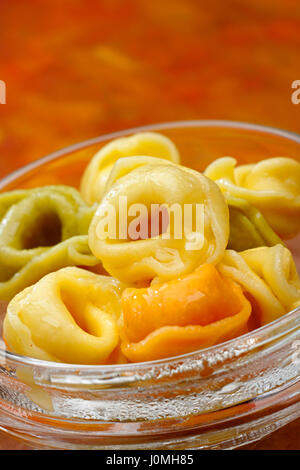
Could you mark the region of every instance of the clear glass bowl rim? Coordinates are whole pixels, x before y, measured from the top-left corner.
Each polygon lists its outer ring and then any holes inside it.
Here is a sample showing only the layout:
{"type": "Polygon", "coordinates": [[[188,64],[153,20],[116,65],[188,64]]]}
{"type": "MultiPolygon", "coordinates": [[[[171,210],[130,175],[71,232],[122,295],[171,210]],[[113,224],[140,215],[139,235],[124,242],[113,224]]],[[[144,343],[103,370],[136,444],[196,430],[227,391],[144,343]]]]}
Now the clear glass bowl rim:
{"type": "MultiPolygon", "coordinates": [[[[199,355],[216,354],[228,347],[238,346],[241,341],[252,344],[255,349],[278,336],[285,335],[295,330],[295,326],[289,327],[292,322],[300,319],[300,306],[282,317],[270,323],[241,336],[220,344],[186,354],[159,360],[146,362],[110,365],[88,365],[50,362],[16,354],[0,348],[0,358],[16,364],[34,367],[50,372],[76,373],[81,372],[93,375],[111,375],[129,372],[149,371],[158,366],[170,365],[175,366],[185,360],[199,359],[199,355]],[[280,333],[276,334],[279,329],[280,333]]],[[[300,135],[294,132],[268,126],[244,122],[225,120],[187,120],[183,121],[172,121],[153,124],[126,129],[98,136],[61,149],[36,160],[14,171],[0,180],[0,191],[16,179],[33,170],[45,164],[91,146],[110,140],[139,132],[160,131],[178,128],[201,128],[210,127],[234,129],[266,133],[292,141],[300,145],[300,135]]]]}

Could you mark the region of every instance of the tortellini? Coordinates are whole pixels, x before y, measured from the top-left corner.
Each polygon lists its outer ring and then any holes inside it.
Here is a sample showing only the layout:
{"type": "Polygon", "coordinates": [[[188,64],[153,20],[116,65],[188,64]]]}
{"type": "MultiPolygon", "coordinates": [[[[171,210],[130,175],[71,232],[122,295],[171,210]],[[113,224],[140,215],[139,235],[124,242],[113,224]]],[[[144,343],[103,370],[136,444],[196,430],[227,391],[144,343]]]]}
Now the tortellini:
{"type": "Polygon", "coordinates": [[[224,257],[218,267],[219,270],[223,275],[232,279],[243,287],[245,291],[249,293],[254,301],[253,307],[256,313],[259,326],[266,324],[280,317],[294,308],[300,300],[300,281],[293,258],[289,250],[280,244],[272,247],[260,247],[248,250],[238,253],[233,250],[226,250],[224,257]]]}
{"type": "Polygon", "coordinates": [[[131,157],[125,157],[120,159],[116,161],[111,170],[105,186],[105,192],[109,190],[112,186],[114,184],[122,177],[128,175],[132,171],[138,168],[142,167],[146,165],[177,165],[176,163],[156,157],[154,161],[153,157],[145,156],[133,156],[131,157]]]}
{"type": "Polygon", "coordinates": [[[262,246],[273,246],[277,244],[283,244],[282,240],[279,238],[262,215],[256,208],[252,206],[244,199],[238,198],[226,193],[225,196],[229,208],[230,228],[230,234],[227,248],[237,251],[243,251],[252,248],[262,246]]]}
{"type": "Polygon", "coordinates": [[[200,173],[182,166],[157,163],[152,162],[136,168],[118,179],[105,194],[92,220],[89,231],[89,244],[93,253],[102,263],[107,272],[125,282],[133,284],[146,281],[154,281],[171,279],[192,271],[198,266],[205,263],[217,263],[222,257],[228,242],[229,230],[229,217],[227,204],[217,185],[200,173]],[[163,208],[167,217],[167,224],[152,237],[150,233],[138,234],[140,239],[133,237],[134,228],[151,224],[160,208],[163,208]],[[104,228],[114,221],[117,230],[104,228]],[[120,226],[122,230],[122,237],[120,237],[120,226]],[[139,214],[135,219],[129,218],[139,214]]]}
{"type": "Polygon", "coordinates": [[[69,267],[47,275],[35,285],[27,288],[21,292],[9,303],[3,326],[3,334],[9,349],[16,353],[48,361],[82,364],[102,364],[108,362],[111,355],[115,355],[119,345],[119,334],[118,323],[120,319],[121,311],[120,297],[123,288],[119,281],[110,277],[97,275],[76,267],[69,267]]]}
{"type": "MultiPolygon", "coordinates": [[[[225,198],[229,208],[230,232],[228,247],[238,251],[242,251],[253,247],[262,246],[272,246],[283,242],[272,229],[266,220],[258,210],[244,199],[235,197],[228,193],[225,193],[225,198]]],[[[117,182],[122,177],[128,174],[135,169],[148,164],[153,164],[153,158],[145,156],[135,156],[120,158],[114,165],[106,183],[105,191],[109,190],[113,184],[117,182]]],[[[162,164],[166,163],[161,159],[156,158],[155,164],[162,164]]],[[[167,164],[174,164],[172,161],[167,164]]]]}
{"type": "Polygon", "coordinates": [[[0,223],[0,300],[9,300],[19,291],[37,281],[44,275],[59,268],[71,265],[95,266],[100,263],[92,254],[89,248],[87,234],[89,225],[96,208],[87,207],[76,189],[64,186],[49,186],[30,190],[22,190],[0,194],[0,213],[2,217],[0,223]]]}
{"type": "Polygon", "coordinates": [[[202,173],[181,165],[178,149],[170,139],[158,133],[141,132],[131,136],[115,139],[103,147],[90,161],[81,180],[81,194],[70,186],[53,186],[0,193],[0,300],[9,301],[3,327],[3,336],[8,348],[12,352],[42,360],[76,364],[116,364],[157,360],[188,353],[232,339],[277,319],[300,305],[300,280],[292,255],[282,240],[294,237],[300,230],[300,163],[290,158],[271,158],[255,164],[236,166],[236,160],[230,157],[219,158],[202,173]]]}
{"type": "Polygon", "coordinates": [[[243,165],[236,167],[236,159],[229,157],[224,157],[217,160],[207,167],[205,171],[206,176],[217,182],[223,191],[228,192],[232,195],[246,200],[262,212],[263,215],[276,233],[283,239],[289,239],[295,236],[300,230],[300,163],[291,158],[279,157],[263,160],[258,163],[254,164],[243,165]]]}
{"type": "Polygon", "coordinates": [[[146,288],[133,288],[125,289],[122,296],[123,320],[121,332],[122,344],[121,342],[122,351],[129,360],[135,362],[154,360],[186,353],[209,346],[231,339],[248,331],[248,321],[251,314],[251,306],[238,285],[228,279],[222,277],[213,265],[204,265],[194,272],[181,278],[146,288]]]}
{"type": "Polygon", "coordinates": [[[81,183],[81,193],[85,201],[90,204],[101,201],[105,190],[106,183],[114,163],[121,158],[131,156],[145,156],[156,157],[174,162],[179,164],[180,158],[179,153],[174,143],[168,138],[161,134],[153,132],[140,132],[128,137],[124,137],[116,139],[106,145],[97,152],[91,160],[84,173],[81,183]]]}
{"type": "Polygon", "coordinates": [[[14,204],[15,204],[21,200],[28,195],[28,190],[13,190],[15,191],[3,192],[5,193],[0,193],[0,220],[2,219],[9,208],[14,204]]]}

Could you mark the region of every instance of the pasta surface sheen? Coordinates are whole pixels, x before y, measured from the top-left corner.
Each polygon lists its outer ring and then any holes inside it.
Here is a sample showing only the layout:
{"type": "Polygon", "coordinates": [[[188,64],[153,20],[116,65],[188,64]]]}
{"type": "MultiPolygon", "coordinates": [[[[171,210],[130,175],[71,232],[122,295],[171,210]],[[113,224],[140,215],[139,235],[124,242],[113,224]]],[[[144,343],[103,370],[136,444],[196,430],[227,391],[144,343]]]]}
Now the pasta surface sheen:
{"type": "Polygon", "coordinates": [[[230,278],[241,285],[245,291],[249,293],[255,301],[258,308],[256,313],[260,325],[266,324],[278,318],[296,307],[296,303],[300,301],[300,281],[294,261],[290,252],[287,248],[281,245],[277,245],[272,247],[260,247],[248,250],[238,253],[233,250],[226,250],[224,257],[218,267],[219,271],[225,276],[230,278]]]}
{"type": "Polygon", "coordinates": [[[76,267],[69,267],[47,275],[36,284],[23,290],[9,304],[4,323],[4,337],[7,344],[14,352],[40,359],[51,361],[84,364],[104,364],[118,347],[119,341],[118,323],[121,312],[120,298],[122,286],[117,280],[110,277],[97,275],[76,267]]]}
{"type": "Polygon", "coordinates": [[[179,279],[141,289],[129,288],[124,291],[122,297],[123,319],[121,334],[122,341],[121,345],[123,353],[130,361],[137,362],[154,360],[186,353],[222,342],[233,338],[248,331],[247,323],[251,313],[251,306],[238,285],[229,279],[223,278],[215,267],[211,265],[204,265],[198,270],[179,279]]]}
{"type": "Polygon", "coordinates": [[[0,299],[9,300],[19,291],[40,279],[44,275],[59,268],[71,265],[78,265],[95,266],[98,262],[89,249],[87,235],[89,225],[95,211],[95,207],[91,208],[86,205],[77,191],[73,188],[62,186],[49,186],[31,190],[15,191],[8,193],[0,194],[0,213],[2,217],[0,221],[0,299]]]}
{"type": "Polygon", "coordinates": [[[275,232],[283,239],[290,239],[297,235],[300,230],[300,163],[291,158],[277,157],[263,160],[255,164],[241,165],[236,167],[236,159],[229,157],[223,157],[215,161],[206,168],[205,173],[208,177],[217,182],[222,190],[232,195],[246,200],[261,212],[275,232]]]}
{"type": "Polygon", "coordinates": [[[261,246],[273,246],[277,244],[283,244],[283,241],[276,234],[270,226],[259,210],[250,204],[244,199],[238,198],[228,193],[225,193],[225,198],[229,207],[230,229],[229,239],[227,248],[237,251],[242,251],[261,246]]]}
{"type": "Polygon", "coordinates": [[[106,184],[112,168],[116,161],[128,156],[143,156],[156,157],[176,163],[180,163],[180,158],[179,153],[174,143],[168,138],[162,134],[151,132],[140,132],[128,137],[124,137],[116,139],[107,144],[97,152],[91,160],[84,173],[81,182],[81,193],[85,201],[90,204],[96,202],[100,202],[105,192],[106,184]]]}
{"type": "MultiPolygon", "coordinates": [[[[193,352],[231,340],[276,320],[290,312],[287,320],[293,321],[298,312],[293,310],[300,306],[300,280],[295,262],[299,256],[298,239],[285,243],[300,232],[300,163],[293,159],[284,157],[268,158],[257,163],[238,165],[233,157],[217,158],[203,173],[182,165],[177,147],[168,137],[156,132],[140,132],[130,136],[114,139],[100,149],[92,158],[81,175],[80,192],[71,186],[55,185],[0,193],[0,301],[9,302],[3,324],[3,338],[9,352],[41,360],[78,365],[107,365],[160,360],[193,352]],[[295,248],[295,261],[287,246],[295,248]]],[[[190,136],[180,135],[178,141],[186,144],[181,156],[195,163],[195,158],[207,160],[206,145],[190,145],[190,136]]],[[[86,157],[86,152],[75,157],[75,165],[66,178],[77,186],[79,172],[86,157]]],[[[35,390],[33,375],[24,373],[18,372],[21,381],[33,387],[28,397],[34,402],[35,390]]],[[[53,166],[48,173],[25,182],[26,186],[53,180],[53,166]]],[[[44,396],[38,396],[36,403],[43,401],[50,411],[52,401],[44,396]]],[[[257,339],[259,332],[238,340],[239,344],[257,339]]],[[[54,170],[63,171],[70,160],[65,164],[54,165],[54,170]]],[[[244,148],[240,157],[245,158],[244,148]]]]}
{"type": "Polygon", "coordinates": [[[144,165],[134,169],[116,181],[107,192],[98,207],[89,229],[89,244],[93,253],[102,263],[105,269],[112,275],[126,282],[135,284],[140,281],[159,280],[171,279],[192,271],[201,264],[208,263],[217,263],[222,258],[228,241],[229,231],[229,222],[228,207],[222,194],[217,185],[200,173],[178,165],[153,164],[144,165]],[[164,206],[168,216],[168,230],[169,238],[166,240],[166,232],[161,233],[154,237],[134,240],[128,236],[127,229],[123,240],[116,234],[116,239],[111,239],[103,230],[104,222],[112,207],[115,211],[118,222],[123,218],[124,211],[120,203],[121,197],[126,197],[127,209],[141,204],[148,209],[145,218],[151,214],[151,207],[164,206]],[[183,213],[187,205],[195,213],[197,204],[202,210],[202,216],[199,226],[190,224],[190,230],[183,229],[183,213]],[[181,238],[175,236],[175,230],[181,230],[181,238]],[[179,222],[173,214],[173,208],[179,215],[179,222]]]}

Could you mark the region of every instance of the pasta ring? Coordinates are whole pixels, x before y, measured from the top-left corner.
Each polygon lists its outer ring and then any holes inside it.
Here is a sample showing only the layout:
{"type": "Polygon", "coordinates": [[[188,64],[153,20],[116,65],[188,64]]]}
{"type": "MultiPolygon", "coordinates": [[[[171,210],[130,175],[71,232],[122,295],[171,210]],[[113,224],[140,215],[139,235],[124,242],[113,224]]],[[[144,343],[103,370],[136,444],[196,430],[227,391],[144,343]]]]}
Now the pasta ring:
{"type": "Polygon", "coordinates": [[[112,186],[121,178],[127,175],[132,171],[138,168],[142,167],[146,165],[177,165],[175,162],[169,161],[156,157],[155,160],[151,157],[147,156],[134,156],[130,157],[126,157],[118,159],[113,166],[108,177],[105,188],[105,192],[109,191],[112,186]]]}
{"type": "Polygon", "coordinates": [[[89,250],[87,238],[88,228],[95,209],[87,206],[74,188],[63,186],[50,186],[32,190],[14,191],[0,195],[0,215],[2,212],[2,218],[0,222],[0,300],[9,300],[18,292],[51,271],[68,265],[81,264],[88,266],[94,266],[99,263],[89,250]]]}
{"type": "Polygon", "coordinates": [[[260,247],[248,250],[238,253],[233,250],[226,250],[223,260],[219,263],[218,268],[223,275],[230,278],[242,286],[244,290],[250,294],[255,301],[258,308],[256,313],[259,318],[259,325],[264,325],[280,317],[294,308],[296,303],[300,300],[300,280],[290,251],[285,247],[281,245],[277,245],[272,247],[260,247]]]}
{"type": "Polygon", "coordinates": [[[112,275],[125,282],[135,284],[139,282],[165,280],[175,278],[192,271],[198,266],[205,263],[217,263],[222,258],[228,241],[229,231],[229,222],[228,207],[222,194],[217,185],[202,174],[179,165],[157,164],[152,163],[136,168],[116,181],[102,199],[92,220],[89,230],[89,245],[93,254],[101,261],[105,269],[112,275]],[[115,239],[102,231],[107,219],[107,215],[114,213],[115,219],[118,223],[125,218],[126,226],[128,219],[127,209],[123,210],[121,202],[125,197],[130,213],[130,207],[143,206],[146,210],[148,218],[150,207],[163,206],[168,213],[168,222],[169,236],[167,240],[164,233],[160,233],[153,237],[138,240],[128,236],[129,224],[122,240],[117,232],[115,239]],[[171,208],[174,207],[183,213],[186,204],[194,211],[197,204],[203,209],[203,225],[200,230],[194,226],[187,230],[182,226],[183,216],[178,224],[172,219],[171,208]],[[182,230],[178,236],[174,236],[176,228],[182,230]]]}
{"type": "Polygon", "coordinates": [[[224,157],[217,160],[207,167],[205,171],[206,176],[217,182],[223,192],[227,192],[234,196],[244,199],[261,211],[261,212],[275,232],[283,239],[289,239],[294,237],[300,231],[300,163],[291,158],[277,157],[263,160],[255,164],[243,165],[236,167],[236,159],[229,157],[224,157]]]}
{"type": "Polygon", "coordinates": [[[120,298],[122,287],[118,280],[105,276],[100,276],[82,269],[74,267],[69,267],[47,275],[36,284],[27,288],[15,296],[9,304],[4,321],[4,337],[9,349],[16,353],[48,361],[84,364],[104,364],[119,345],[119,336],[118,323],[121,312],[120,298]]]}
{"type": "MultiPolygon", "coordinates": [[[[235,197],[226,192],[224,195],[229,208],[230,228],[230,234],[228,244],[228,248],[240,251],[259,246],[273,246],[279,243],[283,244],[282,240],[277,236],[263,216],[258,210],[244,199],[235,197]]],[[[114,165],[107,181],[105,191],[108,191],[119,179],[128,174],[135,169],[148,164],[153,164],[153,158],[145,156],[135,156],[120,158],[114,165]]],[[[155,164],[165,164],[165,161],[157,158],[155,164]]],[[[175,165],[172,161],[167,163],[175,165]]]]}
{"type": "Polygon", "coordinates": [[[107,144],[96,153],[88,165],[83,175],[81,182],[81,193],[85,201],[90,204],[96,202],[100,202],[104,194],[107,181],[114,163],[119,159],[124,157],[144,155],[152,157],[156,157],[178,163],[180,162],[180,158],[179,153],[174,143],[168,138],[161,134],[153,132],[140,132],[128,137],[124,137],[116,139],[107,144]]]}

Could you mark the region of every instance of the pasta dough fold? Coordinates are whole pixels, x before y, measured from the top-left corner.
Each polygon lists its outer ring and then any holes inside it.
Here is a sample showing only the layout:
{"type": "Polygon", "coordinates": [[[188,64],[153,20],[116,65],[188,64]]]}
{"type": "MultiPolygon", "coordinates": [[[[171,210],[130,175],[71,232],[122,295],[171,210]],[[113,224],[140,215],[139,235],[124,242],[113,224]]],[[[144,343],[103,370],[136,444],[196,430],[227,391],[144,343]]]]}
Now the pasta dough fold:
{"type": "Polygon", "coordinates": [[[143,156],[156,157],[178,163],[180,162],[180,158],[179,153],[174,143],[168,138],[161,134],[153,132],[140,132],[128,137],[124,137],[116,139],[107,144],[96,153],[88,165],[83,175],[81,182],[81,193],[85,201],[90,204],[96,202],[100,202],[105,192],[106,184],[113,166],[116,161],[124,157],[135,156],[143,156]]]}
{"type": "MultiPolygon", "coordinates": [[[[273,246],[279,243],[283,244],[282,240],[277,236],[261,213],[244,199],[233,196],[229,193],[225,193],[225,198],[229,208],[230,226],[230,234],[228,243],[228,247],[237,251],[241,251],[258,246],[273,246]]],[[[118,180],[132,171],[148,164],[153,164],[153,158],[145,156],[134,156],[132,157],[125,157],[116,161],[111,171],[105,186],[105,192],[109,190],[118,180]]],[[[154,164],[167,164],[164,160],[157,158],[154,164]]],[[[172,162],[167,163],[171,165],[177,165],[172,162]]]]}
{"type": "Polygon", "coordinates": [[[230,232],[228,246],[227,248],[237,251],[242,251],[261,246],[273,246],[277,244],[283,244],[282,240],[279,238],[259,211],[245,200],[233,196],[228,193],[225,193],[225,198],[229,206],[230,232]]]}
{"type": "Polygon", "coordinates": [[[21,190],[0,194],[0,213],[2,217],[0,221],[0,300],[9,300],[18,292],[36,281],[49,272],[70,265],[79,265],[94,266],[100,262],[92,255],[88,246],[87,234],[89,225],[96,208],[87,206],[74,188],[63,186],[49,186],[30,190],[21,190]]]}
{"type": "Polygon", "coordinates": [[[281,245],[277,245],[272,247],[260,247],[252,249],[239,253],[232,250],[226,250],[224,257],[218,267],[219,271],[225,276],[230,278],[241,285],[245,291],[249,293],[254,301],[253,305],[259,326],[266,324],[280,317],[295,308],[300,299],[300,280],[290,251],[285,247],[281,245]]]}
{"type": "Polygon", "coordinates": [[[4,337],[9,349],[16,353],[44,360],[60,362],[84,364],[102,364],[109,360],[110,356],[116,353],[119,342],[119,336],[118,323],[121,312],[120,298],[122,286],[117,280],[106,276],[100,276],[76,267],[69,267],[47,275],[36,284],[23,290],[9,303],[4,322],[4,337]]]}
{"type": "Polygon", "coordinates": [[[142,167],[146,165],[177,165],[175,162],[169,161],[156,157],[155,160],[151,157],[147,156],[134,156],[130,157],[125,157],[120,159],[116,161],[111,170],[105,186],[105,192],[109,190],[119,179],[127,175],[136,169],[142,167]]]}
{"type": "Polygon", "coordinates": [[[234,196],[244,199],[261,211],[261,212],[275,232],[283,239],[289,239],[297,235],[300,229],[300,163],[291,158],[277,157],[263,160],[255,164],[243,165],[236,167],[236,159],[229,157],[224,157],[217,160],[207,167],[204,174],[218,183],[223,192],[227,192],[234,196]]]}
{"type": "Polygon", "coordinates": [[[247,323],[251,313],[251,306],[236,283],[222,277],[213,265],[203,265],[197,271],[175,280],[141,289],[129,288],[124,291],[122,296],[123,324],[121,331],[122,344],[122,351],[129,360],[135,362],[154,360],[187,353],[225,341],[247,332],[247,323]]]}
{"type": "Polygon", "coordinates": [[[89,245],[93,253],[102,263],[105,269],[113,276],[132,284],[146,281],[171,279],[192,271],[198,266],[205,263],[217,263],[222,258],[228,241],[229,231],[229,222],[228,207],[222,194],[217,185],[200,173],[178,165],[152,163],[138,167],[121,177],[112,185],[101,201],[91,223],[89,231],[89,245]],[[157,228],[156,237],[149,233],[137,239],[130,235],[132,226],[137,227],[147,220],[150,226],[155,218],[153,208],[157,211],[156,216],[160,209],[167,215],[167,225],[162,223],[161,232],[157,228]],[[111,236],[108,229],[105,233],[104,226],[109,215],[115,215],[117,229],[114,233],[115,238],[111,236]],[[129,216],[133,207],[139,215],[134,221],[129,216]],[[120,238],[120,225],[121,221],[124,238],[120,238]],[[126,199],[126,208],[121,203],[122,199],[126,199]],[[185,218],[186,210],[189,217],[185,218]]]}

